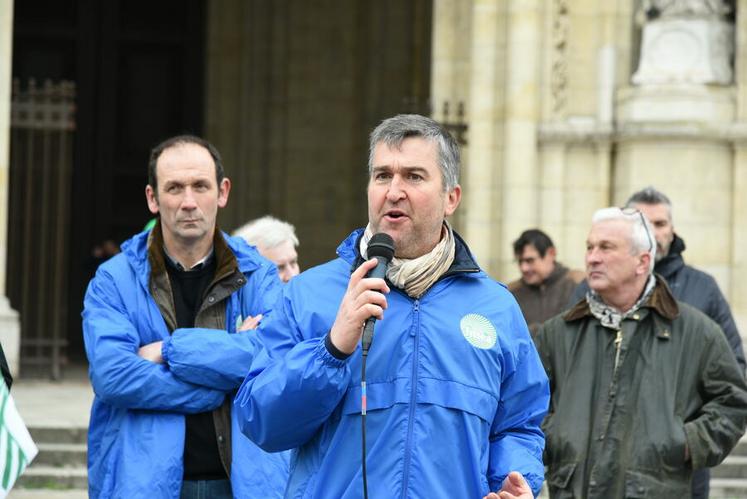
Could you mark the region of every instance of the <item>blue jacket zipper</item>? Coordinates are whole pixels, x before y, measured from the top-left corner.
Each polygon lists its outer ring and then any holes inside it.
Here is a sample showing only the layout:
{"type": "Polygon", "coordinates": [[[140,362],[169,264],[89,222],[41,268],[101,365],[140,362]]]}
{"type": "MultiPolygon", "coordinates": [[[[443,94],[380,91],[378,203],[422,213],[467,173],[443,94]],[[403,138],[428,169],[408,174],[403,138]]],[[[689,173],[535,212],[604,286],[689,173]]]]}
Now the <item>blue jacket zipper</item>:
{"type": "Polygon", "coordinates": [[[407,436],[405,448],[405,460],[403,474],[402,499],[407,499],[408,495],[407,492],[409,485],[409,470],[411,461],[412,447],[412,438],[417,400],[418,376],[419,352],[419,340],[420,336],[419,315],[419,300],[415,299],[413,306],[415,334],[415,339],[412,368],[412,388],[411,393],[407,436]]]}

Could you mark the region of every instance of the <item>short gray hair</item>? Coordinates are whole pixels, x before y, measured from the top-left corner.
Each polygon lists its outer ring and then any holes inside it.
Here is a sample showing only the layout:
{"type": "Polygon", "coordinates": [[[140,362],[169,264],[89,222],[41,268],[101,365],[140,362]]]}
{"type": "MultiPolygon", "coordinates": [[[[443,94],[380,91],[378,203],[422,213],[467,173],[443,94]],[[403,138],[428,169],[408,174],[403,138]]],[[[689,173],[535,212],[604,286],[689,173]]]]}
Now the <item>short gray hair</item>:
{"type": "Polygon", "coordinates": [[[418,114],[401,114],[385,120],[374,129],[370,136],[369,149],[369,176],[373,171],[373,159],[375,147],[380,143],[384,143],[390,148],[400,148],[402,143],[406,138],[419,137],[436,143],[438,150],[438,162],[443,176],[444,191],[451,191],[458,185],[460,172],[460,157],[459,146],[451,134],[433,119],[418,114]]]}
{"type": "Polygon", "coordinates": [[[652,186],[648,186],[632,194],[626,202],[626,207],[633,208],[637,204],[655,205],[662,204],[666,206],[667,205],[670,223],[672,220],[672,205],[670,199],[663,193],[652,186]]]}
{"type": "Polygon", "coordinates": [[[650,257],[649,274],[653,271],[657,247],[653,230],[651,225],[647,218],[638,210],[622,209],[618,207],[609,207],[597,210],[592,217],[592,224],[610,220],[621,220],[627,222],[631,228],[629,236],[631,241],[631,246],[635,254],[642,253],[649,253],[650,257]]]}
{"type": "Polygon", "coordinates": [[[290,240],[294,246],[299,246],[299,241],[296,235],[294,226],[288,223],[271,216],[265,216],[251,221],[234,231],[232,235],[237,236],[242,238],[250,244],[265,249],[272,249],[290,240]]]}

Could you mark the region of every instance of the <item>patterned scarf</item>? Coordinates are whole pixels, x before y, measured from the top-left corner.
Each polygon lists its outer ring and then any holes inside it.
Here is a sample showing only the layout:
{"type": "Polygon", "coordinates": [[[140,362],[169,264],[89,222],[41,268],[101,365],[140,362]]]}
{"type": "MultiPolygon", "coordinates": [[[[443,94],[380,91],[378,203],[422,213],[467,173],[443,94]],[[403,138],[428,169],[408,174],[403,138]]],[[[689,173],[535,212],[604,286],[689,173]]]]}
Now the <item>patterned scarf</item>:
{"type": "MultiPolygon", "coordinates": [[[[452,229],[448,221],[444,220],[440,242],[428,253],[413,259],[393,258],[387,272],[387,277],[394,286],[403,290],[412,298],[420,298],[452,265],[455,255],[455,243],[452,229]]],[[[370,225],[366,228],[359,247],[361,255],[366,256],[368,243],[373,234],[370,225]]]]}
{"type": "Polygon", "coordinates": [[[590,308],[592,315],[598,319],[602,326],[618,331],[623,320],[633,315],[650,296],[656,284],[656,279],[652,273],[648,279],[642,295],[636,303],[627,311],[621,312],[606,304],[602,300],[596,292],[589,290],[586,295],[586,300],[590,308]]]}

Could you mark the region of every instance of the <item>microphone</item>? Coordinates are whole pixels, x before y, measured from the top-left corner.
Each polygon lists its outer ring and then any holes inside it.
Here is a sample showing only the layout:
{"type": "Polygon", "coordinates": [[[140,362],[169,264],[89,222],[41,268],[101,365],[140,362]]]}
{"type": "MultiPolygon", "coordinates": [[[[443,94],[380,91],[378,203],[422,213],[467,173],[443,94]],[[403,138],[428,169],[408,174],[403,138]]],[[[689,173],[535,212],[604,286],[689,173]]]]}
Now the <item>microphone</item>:
{"type": "MultiPolygon", "coordinates": [[[[366,277],[385,278],[388,267],[394,255],[394,241],[387,233],[377,233],[372,236],[368,244],[367,253],[367,259],[377,257],[377,263],[376,267],[370,270],[366,277]]],[[[370,317],[365,322],[362,339],[362,348],[363,352],[367,353],[372,343],[374,327],[376,317],[370,317]]]]}

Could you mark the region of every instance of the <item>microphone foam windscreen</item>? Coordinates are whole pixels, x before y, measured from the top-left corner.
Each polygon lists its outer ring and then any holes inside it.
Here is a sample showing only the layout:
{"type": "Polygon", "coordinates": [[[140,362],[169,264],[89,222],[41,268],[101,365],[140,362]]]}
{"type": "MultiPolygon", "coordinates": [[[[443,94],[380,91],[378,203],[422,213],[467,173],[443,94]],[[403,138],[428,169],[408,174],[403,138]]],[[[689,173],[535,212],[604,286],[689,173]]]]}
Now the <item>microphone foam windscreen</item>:
{"type": "Polygon", "coordinates": [[[377,233],[372,236],[368,243],[367,256],[368,260],[374,257],[382,258],[389,261],[393,258],[395,249],[393,239],[387,233],[377,233]]]}

